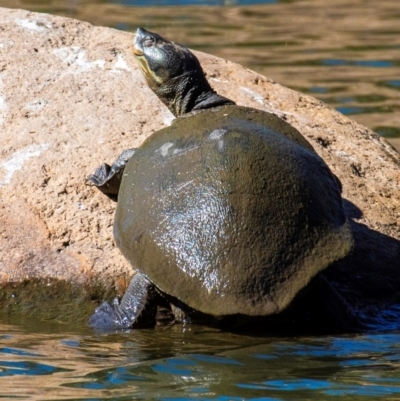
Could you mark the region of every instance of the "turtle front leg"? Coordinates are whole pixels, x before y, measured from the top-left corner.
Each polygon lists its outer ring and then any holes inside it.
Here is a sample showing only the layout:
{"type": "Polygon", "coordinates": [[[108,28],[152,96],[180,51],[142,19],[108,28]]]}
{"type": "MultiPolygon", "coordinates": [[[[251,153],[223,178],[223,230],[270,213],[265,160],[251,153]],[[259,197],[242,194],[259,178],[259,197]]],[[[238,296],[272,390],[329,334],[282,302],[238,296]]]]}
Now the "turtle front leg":
{"type": "Polygon", "coordinates": [[[152,301],[152,294],[154,291],[154,285],[144,276],[137,272],[132,279],[120,302],[116,297],[111,305],[107,302],[103,302],[95,311],[88,321],[89,326],[100,329],[108,329],[129,328],[135,323],[150,301],[152,301]]]}
{"type": "Polygon", "coordinates": [[[96,186],[97,188],[111,199],[117,202],[118,194],[122,178],[122,174],[126,165],[131,157],[135,153],[135,149],[131,148],[124,151],[111,166],[104,162],[101,166],[97,168],[93,174],[89,175],[88,180],[96,186]]]}

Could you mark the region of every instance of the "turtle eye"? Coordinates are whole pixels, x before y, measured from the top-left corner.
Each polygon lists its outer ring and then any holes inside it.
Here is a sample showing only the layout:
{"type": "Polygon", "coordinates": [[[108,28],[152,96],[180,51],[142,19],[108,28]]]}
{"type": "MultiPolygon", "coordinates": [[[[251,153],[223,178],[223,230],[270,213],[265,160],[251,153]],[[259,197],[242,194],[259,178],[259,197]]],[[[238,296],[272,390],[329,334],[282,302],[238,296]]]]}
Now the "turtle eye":
{"type": "Polygon", "coordinates": [[[155,41],[153,37],[147,37],[143,40],[142,45],[145,47],[151,47],[154,43],[155,41]]]}

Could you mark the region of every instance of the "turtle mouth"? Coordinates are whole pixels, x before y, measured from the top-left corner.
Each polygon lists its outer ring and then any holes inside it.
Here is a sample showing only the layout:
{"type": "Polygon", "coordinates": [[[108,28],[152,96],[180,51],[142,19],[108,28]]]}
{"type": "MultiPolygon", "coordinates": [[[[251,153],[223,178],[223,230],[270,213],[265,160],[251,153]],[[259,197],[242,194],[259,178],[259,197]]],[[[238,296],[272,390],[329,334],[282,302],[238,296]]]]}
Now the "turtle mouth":
{"type": "Polygon", "coordinates": [[[138,33],[136,33],[133,39],[133,43],[132,50],[133,54],[138,57],[143,56],[144,53],[139,43],[139,40],[140,38],[138,33]]]}

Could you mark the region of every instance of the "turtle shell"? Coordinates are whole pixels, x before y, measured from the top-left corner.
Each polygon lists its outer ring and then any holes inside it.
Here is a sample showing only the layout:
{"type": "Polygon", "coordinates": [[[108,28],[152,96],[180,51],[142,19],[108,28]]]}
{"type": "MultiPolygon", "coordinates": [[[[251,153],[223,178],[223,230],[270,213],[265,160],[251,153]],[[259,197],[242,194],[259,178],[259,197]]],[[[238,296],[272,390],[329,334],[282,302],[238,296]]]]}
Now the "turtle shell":
{"type": "Polygon", "coordinates": [[[238,106],[225,106],[176,119],[171,126],[156,132],[136,151],[126,166],[119,194],[114,227],[114,233],[117,245],[133,267],[146,276],[162,291],[180,300],[194,309],[212,315],[242,314],[255,316],[277,313],[287,306],[300,289],[307,285],[313,276],[347,254],[352,247],[352,237],[342,206],[342,201],[338,182],[324,162],[297,130],[273,114],[238,106]]]}

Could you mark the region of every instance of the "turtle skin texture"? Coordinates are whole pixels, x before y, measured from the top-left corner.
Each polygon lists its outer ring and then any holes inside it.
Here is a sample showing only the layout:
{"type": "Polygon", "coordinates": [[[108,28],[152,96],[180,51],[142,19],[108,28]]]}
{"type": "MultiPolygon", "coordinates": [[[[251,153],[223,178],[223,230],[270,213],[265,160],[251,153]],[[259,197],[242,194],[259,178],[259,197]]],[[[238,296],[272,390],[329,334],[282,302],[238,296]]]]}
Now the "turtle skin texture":
{"type": "Polygon", "coordinates": [[[191,50],[139,27],[133,39],[132,50],[149,87],[177,118],[171,126],[154,133],[139,149],[126,149],[111,167],[105,162],[88,178],[98,189],[117,202],[114,235],[118,247],[137,272],[134,276],[121,300],[115,299],[112,305],[105,301],[89,319],[90,326],[105,328],[133,328],[143,319],[151,324],[160,321],[173,322],[177,315],[173,307],[177,307],[192,320],[212,317],[218,323],[254,320],[278,313],[285,309],[319,272],[349,253],[353,244],[351,231],[343,210],[340,183],[299,132],[275,115],[235,105],[233,101],[215,92],[208,82],[199,62],[191,50]]]}
{"type": "Polygon", "coordinates": [[[227,105],[188,114],[175,120],[172,125],[155,133],[133,152],[123,172],[114,225],[114,235],[118,247],[134,268],[162,293],[170,296],[196,311],[213,316],[241,315],[262,316],[278,313],[288,306],[295,296],[319,272],[349,253],[353,244],[351,231],[342,207],[340,184],[324,162],[297,130],[273,114],[234,105],[227,105]]]}

